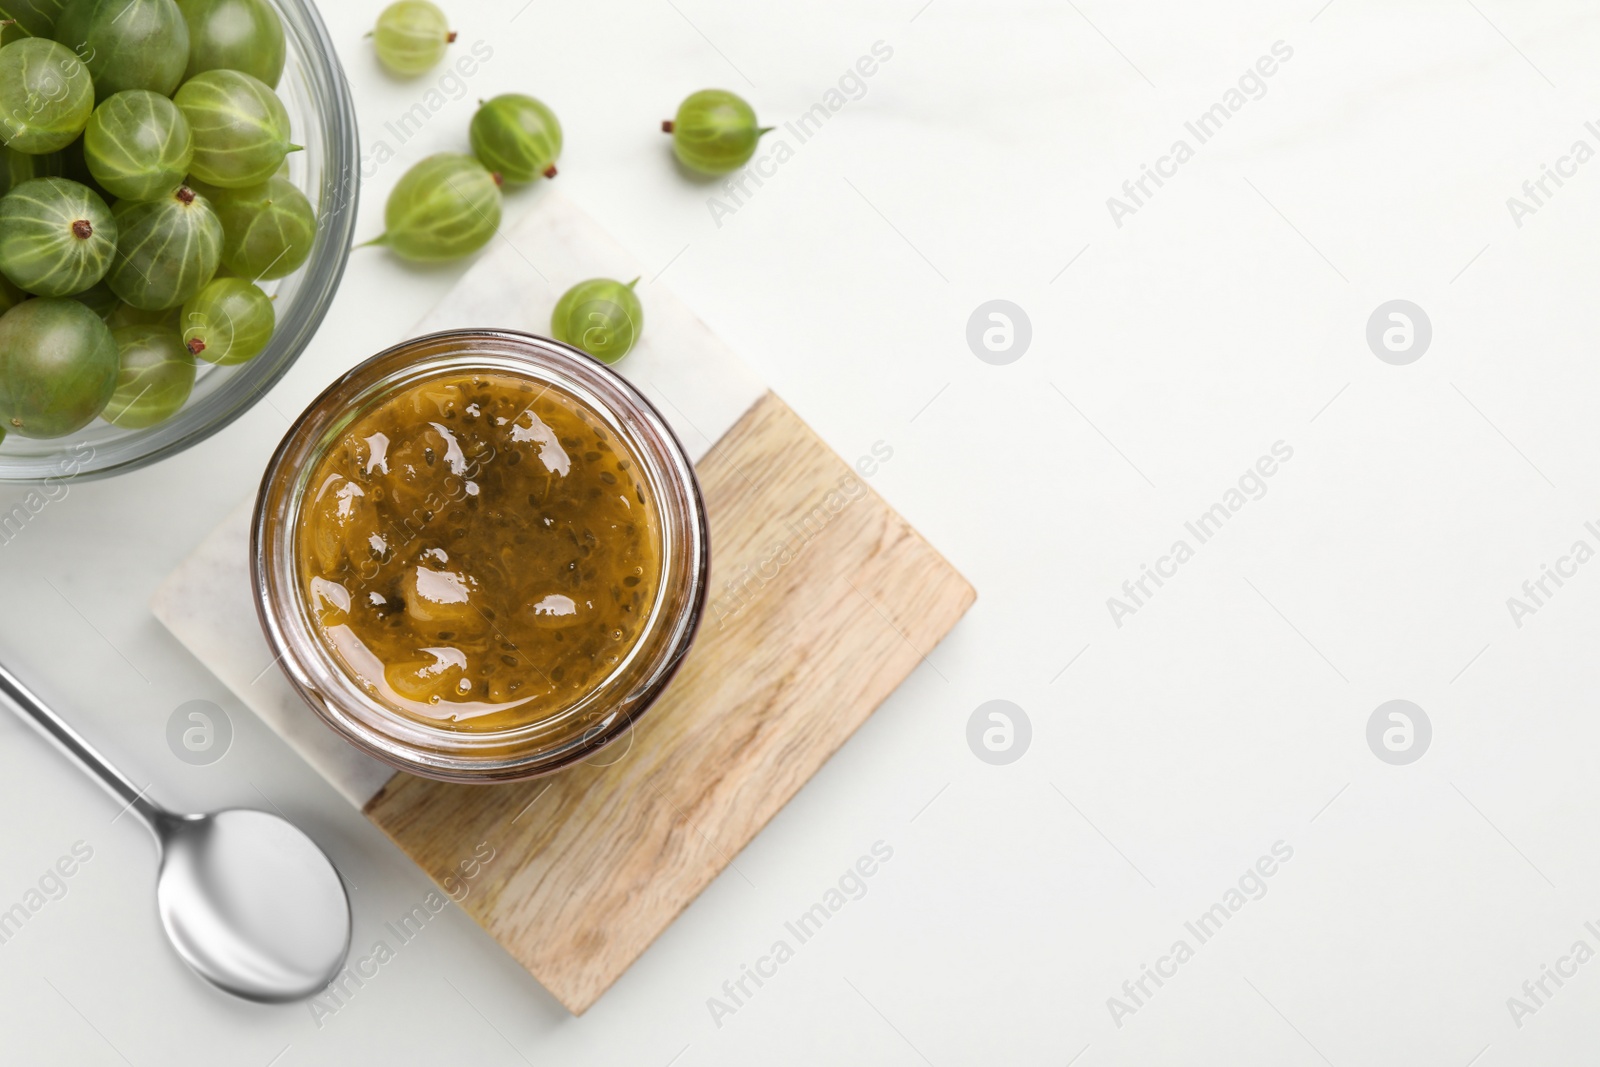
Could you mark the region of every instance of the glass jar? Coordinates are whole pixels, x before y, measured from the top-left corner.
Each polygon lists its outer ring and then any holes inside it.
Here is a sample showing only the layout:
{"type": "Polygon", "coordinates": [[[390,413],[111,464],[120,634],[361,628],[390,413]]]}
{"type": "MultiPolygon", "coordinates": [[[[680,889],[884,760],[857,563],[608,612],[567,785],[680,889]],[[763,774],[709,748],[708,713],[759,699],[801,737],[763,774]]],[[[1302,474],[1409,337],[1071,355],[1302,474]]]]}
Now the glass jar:
{"type": "Polygon", "coordinates": [[[709,549],[705,509],[691,463],[666,421],[642,395],[614,371],[577,350],[549,340],[510,331],[468,330],[433,334],[402,343],[358,365],[326,389],[294,423],[266,468],[253,521],[251,555],[254,596],[266,638],[289,680],[318,716],[357,748],[401,770],[426,777],[459,782],[507,781],[535,777],[582,760],[624,733],[662,691],[688,651],[703,612],[708,583],[709,549]],[[597,682],[589,684],[555,714],[473,731],[401,711],[371,684],[363,684],[319,632],[301,570],[302,516],[319,491],[312,478],[322,461],[357,421],[409,388],[443,375],[511,377],[552,388],[587,408],[636,460],[640,483],[654,498],[661,574],[630,650],[597,682]]]}

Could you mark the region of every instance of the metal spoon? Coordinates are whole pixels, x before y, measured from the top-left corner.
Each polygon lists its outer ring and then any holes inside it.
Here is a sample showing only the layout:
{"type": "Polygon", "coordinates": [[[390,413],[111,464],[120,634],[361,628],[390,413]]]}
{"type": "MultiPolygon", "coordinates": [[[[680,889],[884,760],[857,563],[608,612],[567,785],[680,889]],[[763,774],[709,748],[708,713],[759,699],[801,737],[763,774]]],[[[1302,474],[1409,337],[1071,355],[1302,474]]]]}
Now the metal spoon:
{"type": "Polygon", "coordinates": [[[155,804],[0,664],[0,690],[26,720],[77,761],[129,810],[137,814],[156,838],[160,859],[157,889],[158,910],[168,936],[180,956],[199,975],[225,991],[248,1000],[274,1003],[302,999],[321,991],[344,966],[351,935],[351,914],[344,884],[330,860],[307,835],[281,817],[256,810],[230,809],[211,815],[176,815],[155,804]]]}

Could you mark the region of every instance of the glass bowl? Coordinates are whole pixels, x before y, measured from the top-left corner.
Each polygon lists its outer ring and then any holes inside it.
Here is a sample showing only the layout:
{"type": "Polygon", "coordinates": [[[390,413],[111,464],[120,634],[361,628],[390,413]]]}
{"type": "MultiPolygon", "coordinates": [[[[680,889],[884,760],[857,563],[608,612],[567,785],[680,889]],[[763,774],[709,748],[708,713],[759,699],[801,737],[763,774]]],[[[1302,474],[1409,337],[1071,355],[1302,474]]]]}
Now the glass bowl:
{"type": "Polygon", "coordinates": [[[270,0],[283,19],[287,52],[286,67],[277,90],[291,118],[294,141],[305,149],[288,156],[289,176],[317,208],[319,227],[308,262],[288,278],[261,285],[275,300],[278,326],[266,349],[249,362],[232,368],[201,363],[192,395],[183,409],[165,422],[144,430],[123,430],[99,420],[70,436],[39,440],[10,434],[0,446],[0,483],[33,483],[70,477],[102,477],[145,466],[199,442],[238,418],[282,377],[307,346],[331,304],[351,249],[358,195],[359,142],[352,99],[332,41],[311,0],[270,0]]]}
{"type": "MultiPolygon", "coordinates": [[[[397,345],[357,366],[331,385],[296,420],[270,461],[262,482],[252,526],[252,585],[260,621],[278,663],[305,701],[331,727],[359,749],[403,771],[447,781],[488,782],[532,778],[583,760],[625,732],[665,688],[689,649],[703,613],[708,585],[709,541],[704,505],[690,460],[665,420],[626,380],[593,358],[558,342],[510,331],[462,330],[429,335],[397,345]],[[646,492],[654,493],[662,574],[633,646],[605,676],[544,717],[477,731],[403,712],[378,697],[378,688],[362,682],[329,647],[313,620],[300,569],[301,514],[321,486],[311,484],[325,454],[345,440],[348,428],[404,389],[444,374],[501,374],[554,388],[588,408],[635,459],[646,492]]],[[[435,521],[431,510],[421,522],[435,521]]]]}

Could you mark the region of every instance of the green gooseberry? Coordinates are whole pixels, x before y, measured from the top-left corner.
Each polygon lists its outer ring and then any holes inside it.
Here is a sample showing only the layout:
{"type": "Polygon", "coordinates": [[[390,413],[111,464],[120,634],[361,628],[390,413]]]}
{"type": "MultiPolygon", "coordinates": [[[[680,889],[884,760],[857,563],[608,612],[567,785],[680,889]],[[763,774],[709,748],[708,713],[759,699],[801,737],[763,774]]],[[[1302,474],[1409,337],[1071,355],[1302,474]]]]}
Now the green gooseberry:
{"type": "Polygon", "coordinates": [[[84,156],[84,139],[80,137],[62,150],[47,157],[40,157],[53,161],[60,171],[59,176],[75,181],[91,189],[109,205],[114,205],[118,198],[103,187],[90,171],[84,156]]]}
{"type": "Polygon", "coordinates": [[[301,148],[290,143],[290,122],[285,106],[270,87],[254,76],[231,70],[211,70],[200,73],[182,85],[173,100],[188,122],[193,136],[194,154],[190,169],[192,176],[203,182],[223,188],[237,188],[266,181],[279,169],[288,153],[301,148]]]}
{"type": "Polygon", "coordinates": [[[377,56],[381,63],[394,73],[410,76],[421,74],[435,66],[444,56],[448,45],[456,39],[442,10],[428,0],[399,0],[382,11],[372,34],[377,56]]]}
{"type": "Polygon", "coordinates": [[[57,21],[68,0],[0,0],[0,20],[7,20],[14,23],[8,30],[14,31],[17,37],[32,37],[51,38],[57,21]]]}
{"type": "Polygon", "coordinates": [[[481,249],[497,233],[502,213],[501,182],[476,159],[462,154],[442,153],[421,160],[403,175],[389,196],[385,210],[386,233],[366,244],[385,245],[403,258],[423,262],[442,262],[456,259],[481,249]]]}
{"type": "Polygon", "coordinates": [[[317,230],[316,213],[304,193],[286,178],[276,175],[266,182],[237,190],[219,190],[212,203],[223,226],[222,264],[234,274],[259,281],[283,278],[299,268],[311,254],[317,230]]]}
{"type": "Polygon", "coordinates": [[[159,310],[179,306],[214,277],[219,263],[223,227],[206,199],[184,186],[161,200],[140,202],[122,201],[112,211],[118,226],[117,258],[106,277],[112,289],[124,302],[144,310],[159,310]]]}
{"type": "Polygon", "coordinates": [[[29,299],[31,295],[18,288],[0,275],[0,315],[21,303],[29,299]]]}
{"type": "Polygon", "coordinates": [[[625,284],[610,279],[596,278],[581,282],[567,290],[556,304],[551,320],[551,331],[554,339],[578,348],[606,364],[615,364],[631,351],[642,332],[643,318],[641,304],[634,290],[638,278],[625,284]]]}
{"type": "Polygon", "coordinates": [[[113,330],[112,335],[118,350],[119,370],[114,391],[101,416],[108,422],[123,429],[144,429],[162,422],[181,409],[191,393],[196,375],[195,360],[175,329],[159,325],[130,325],[113,330]]]}
{"type": "Polygon", "coordinates": [[[673,149],[679,161],[692,170],[711,175],[725,174],[742,166],[753,156],[761,136],[770,131],[772,127],[758,127],[756,116],[749,104],[737,95],[723,90],[703,90],[692,94],[681,103],[675,119],[661,123],[663,131],[673,135],[673,149]]]}
{"type": "Polygon", "coordinates": [[[0,140],[16,151],[35,155],[60,151],[79,136],[93,111],[94,87],[87,66],[60,42],[29,36],[0,48],[0,130],[0,140]]]}
{"type": "Polygon", "coordinates": [[[275,311],[271,299],[257,286],[244,278],[216,278],[182,306],[182,339],[190,353],[213,364],[228,366],[244,363],[259,354],[270,340],[275,328],[275,311]]]}
{"type": "Polygon", "coordinates": [[[500,174],[505,181],[517,183],[530,182],[540,175],[552,179],[557,173],[555,163],[561,152],[563,140],[561,127],[554,113],[537,99],[521,94],[503,94],[481,104],[470,123],[470,139],[474,154],[491,171],[500,174]]]}
{"type": "Polygon", "coordinates": [[[232,69],[251,75],[274,89],[279,84],[286,60],[285,34],[280,16],[266,0],[177,0],[189,30],[189,50],[186,79],[212,69],[232,69]]]}
{"type": "Polygon", "coordinates": [[[40,297],[15,306],[0,317],[0,426],[31,439],[66,436],[88,424],[104,409],[115,388],[118,368],[117,347],[110,330],[93,311],[75,300],[40,297]]]}
{"type": "Polygon", "coordinates": [[[62,176],[64,166],[61,152],[42,155],[30,155],[0,145],[0,196],[4,195],[17,185],[34,178],[52,176],[62,176]]]}
{"type": "Polygon", "coordinates": [[[182,80],[189,53],[189,30],[175,0],[70,0],[57,21],[53,37],[80,55],[91,73],[98,101],[125,90],[142,89],[170,97],[182,80]]]}
{"type": "Polygon", "coordinates": [[[107,314],[102,316],[109,327],[115,330],[126,326],[141,325],[157,325],[169,327],[177,333],[181,320],[181,306],[166,309],[148,310],[137,308],[118,300],[114,308],[107,314]]]}
{"type": "Polygon", "coordinates": [[[72,298],[88,307],[109,324],[109,318],[121,304],[120,300],[103,279],[94,285],[77,293],[72,294],[72,298]]]}
{"type": "Polygon", "coordinates": [[[118,229],[110,209],[92,190],[68,179],[50,177],[24,182],[0,200],[0,272],[16,285],[39,296],[66,297],[85,290],[105,277],[117,250],[118,229]]]}
{"type": "Polygon", "coordinates": [[[82,153],[87,168],[102,187],[118,198],[137,200],[157,199],[183,184],[195,151],[187,120],[170,99],[146,90],[126,90],[106,98],[95,110],[83,133],[82,153]]]}

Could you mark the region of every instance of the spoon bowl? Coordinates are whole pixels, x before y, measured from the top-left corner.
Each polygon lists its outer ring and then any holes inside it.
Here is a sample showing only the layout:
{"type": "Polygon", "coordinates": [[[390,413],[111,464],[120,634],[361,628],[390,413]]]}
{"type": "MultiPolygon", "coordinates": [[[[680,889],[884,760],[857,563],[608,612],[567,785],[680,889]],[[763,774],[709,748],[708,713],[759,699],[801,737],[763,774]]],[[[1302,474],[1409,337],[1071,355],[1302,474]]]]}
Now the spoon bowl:
{"type": "Polygon", "coordinates": [[[249,1000],[272,1003],[304,999],[323,989],[343,967],[351,939],[351,913],[344,884],[328,856],[305,834],[282,817],[251,809],[230,809],[210,815],[178,815],[158,805],[61,718],[0,663],[0,695],[24,719],[75,761],[154,834],[160,854],[157,897],[160,920],[177,953],[197,974],[224,991],[249,1000]]]}
{"type": "Polygon", "coordinates": [[[158,820],[155,828],[162,850],[156,897],[161,921],[176,951],[194,971],[223,990],[246,999],[270,1003],[304,999],[324,988],[343,966],[351,936],[351,911],[342,881],[322,850],[299,829],[278,816],[250,809],[231,809],[205,816],[169,816],[158,820]]]}

